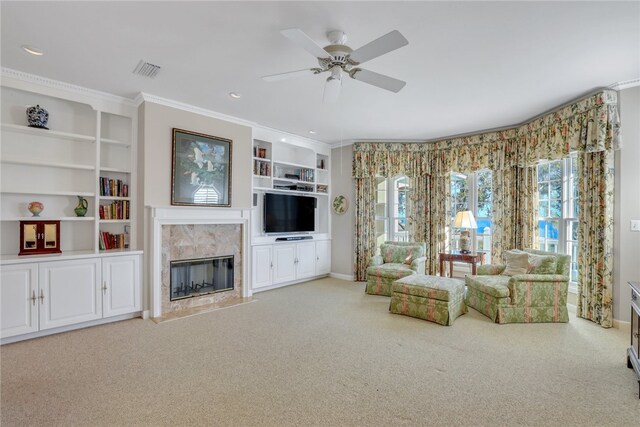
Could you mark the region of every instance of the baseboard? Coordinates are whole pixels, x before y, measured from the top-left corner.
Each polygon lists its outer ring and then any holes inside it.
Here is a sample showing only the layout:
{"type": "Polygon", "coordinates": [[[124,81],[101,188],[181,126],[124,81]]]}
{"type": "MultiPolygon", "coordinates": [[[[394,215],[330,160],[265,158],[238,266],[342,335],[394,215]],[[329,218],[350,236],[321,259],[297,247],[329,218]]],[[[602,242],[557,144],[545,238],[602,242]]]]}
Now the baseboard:
{"type": "Polygon", "coordinates": [[[353,275],[349,275],[337,273],[332,273],[334,272],[330,273],[329,277],[342,280],[350,281],[354,281],[354,277],[353,275]]]}
{"type": "Polygon", "coordinates": [[[77,324],[39,331],[31,333],[20,335],[0,339],[0,345],[8,344],[49,335],[60,333],[91,327],[134,318],[140,317],[144,314],[141,312],[135,312],[133,313],[125,314],[81,323],[77,324]]]}
{"type": "Polygon", "coordinates": [[[623,321],[615,319],[613,319],[613,328],[620,329],[618,330],[626,331],[630,333],[631,327],[631,322],[629,321],[623,321]]]}

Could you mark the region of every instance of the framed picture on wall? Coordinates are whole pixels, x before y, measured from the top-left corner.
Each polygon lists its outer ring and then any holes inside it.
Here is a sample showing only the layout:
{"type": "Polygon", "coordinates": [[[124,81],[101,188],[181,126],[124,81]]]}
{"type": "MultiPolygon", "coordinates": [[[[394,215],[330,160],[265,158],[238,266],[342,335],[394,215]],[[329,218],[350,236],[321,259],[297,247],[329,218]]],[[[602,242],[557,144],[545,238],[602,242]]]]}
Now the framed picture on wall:
{"type": "Polygon", "coordinates": [[[171,205],[222,207],[231,207],[231,186],[232,144],[231,140],[174,128],[173,133],[172,162],[171,205]]]}

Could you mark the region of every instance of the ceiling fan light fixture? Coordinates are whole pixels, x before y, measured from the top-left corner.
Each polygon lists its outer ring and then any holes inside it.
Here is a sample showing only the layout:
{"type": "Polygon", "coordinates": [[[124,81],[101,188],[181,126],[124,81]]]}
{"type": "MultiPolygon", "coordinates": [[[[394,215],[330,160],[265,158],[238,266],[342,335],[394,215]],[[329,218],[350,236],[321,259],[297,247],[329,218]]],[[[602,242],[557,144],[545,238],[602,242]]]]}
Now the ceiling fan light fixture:
{"type": "Polygon", "coordinates": [[[236,99],[240,99],[242,95],[236,92],[229,92],[229,96],[232,98],[236,99]]]}
{"type": "Polygon", "coordinates": [[[309,130],[308,133],[311,134],[316,134],[316,131],[314,130],[309,130]]]}

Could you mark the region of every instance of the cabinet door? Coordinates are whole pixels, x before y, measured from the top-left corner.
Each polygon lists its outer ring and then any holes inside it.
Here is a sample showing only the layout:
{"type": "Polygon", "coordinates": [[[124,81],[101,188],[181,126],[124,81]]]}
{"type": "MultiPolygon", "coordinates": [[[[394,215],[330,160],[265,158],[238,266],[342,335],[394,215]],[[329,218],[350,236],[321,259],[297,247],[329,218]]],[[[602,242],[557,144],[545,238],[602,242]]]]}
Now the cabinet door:
{"type": "Polygon", "coordinates": [[[0,293],[1,323],[0,336],[4,338],[38,331],[38,269],[37,264],[21,264],[15,265],[3,266],[0,271],[0,293]]]}
{"type": "Polygon", "coordinates": [[[315,271],[316,260],[315,255],[315,242],[304,242],[297,244],[296,263],[296,278],[301,279],[315,276],[315,271]]]}
{"type": "Polygon", "coordinates": [[[102,309],[100,289],[101,269],[100,258],[39,263],[39,293],[38,298],[40,329],[48,329],[102,318],[102,309]]]}
{"type": "Polygon", "coordinates": [[[295,265],[296,245],[294,244],[284,244],[280,245],[278,244],[273,246],[273,284],[296,280],[296,275],[295,265]]]}
{"type": "Polygon", "coordinates": [[[102,259],[102,303],[103,317],[107,317],[136,312],[141,310],[140,260],[138,255],[130,255],[126,256],[108,257],[102,259]]]}
{"type": "Polygon", "coordinates": [[[253,248],[252,258],[253,282],[253,289],[269,286],[272,284],[272,246],[257,246],[253,248]]]}
{"type": "Polygon", "coordinates": [[[331,241],[327,240],[322,241],[316,241],[316,275],[321,275],[330,274],[331,270],[331,241]]]}

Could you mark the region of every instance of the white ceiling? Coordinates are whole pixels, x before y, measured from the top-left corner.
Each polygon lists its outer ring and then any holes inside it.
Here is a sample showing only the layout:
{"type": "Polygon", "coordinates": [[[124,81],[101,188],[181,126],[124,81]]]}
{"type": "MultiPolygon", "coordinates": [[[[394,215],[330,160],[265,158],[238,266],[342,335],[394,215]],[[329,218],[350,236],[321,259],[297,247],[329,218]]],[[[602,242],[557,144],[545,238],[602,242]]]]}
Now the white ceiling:
{"type": "Polygon", "coordinates": [[[516,124],[598,88],[640,77],[640,2],[177,2],[1,2],[1,66],[130,98],[143,92],[197,106],[307,137],[310,129],[318,131],[312,138],[331,143],[352,140],[423,140],[516,124]],[[409,40],[409,45],[364,64],[363,68],[407,81],[406,87],[397,95],[351,79],[345,79],[339,103],[332,106],[321,104],[325,75],[266,83],[259,76],[317,66],[315,58],[283,37],[278,30],[299,27],[324,47],[328,30],[340,29],[347,33],[349,47],[357,48],[396,28],[409,40]],[[163,67],[154,80],[131,74],[140,58],[163,67]],[[38,46],[46,55],[38,57],[27,54],[19,47],[25,44],[38,46]],[[230,90],[243,94],[239,101],[228,97],[230,90]]]}

